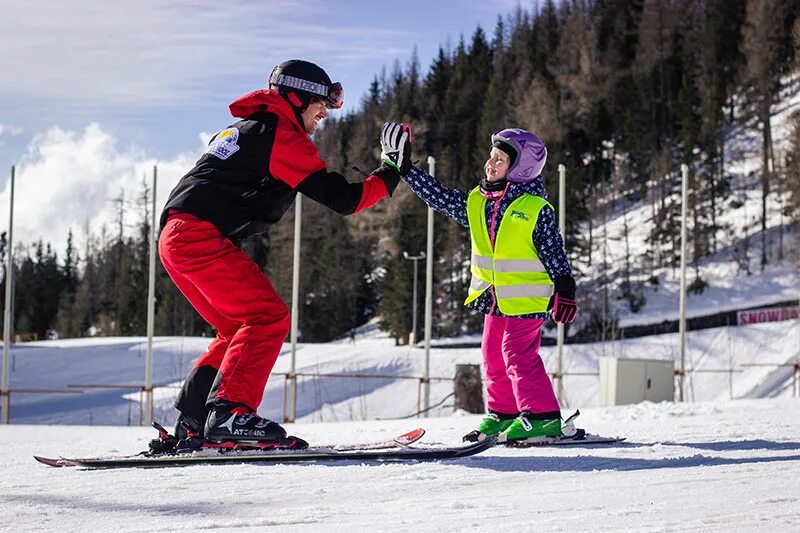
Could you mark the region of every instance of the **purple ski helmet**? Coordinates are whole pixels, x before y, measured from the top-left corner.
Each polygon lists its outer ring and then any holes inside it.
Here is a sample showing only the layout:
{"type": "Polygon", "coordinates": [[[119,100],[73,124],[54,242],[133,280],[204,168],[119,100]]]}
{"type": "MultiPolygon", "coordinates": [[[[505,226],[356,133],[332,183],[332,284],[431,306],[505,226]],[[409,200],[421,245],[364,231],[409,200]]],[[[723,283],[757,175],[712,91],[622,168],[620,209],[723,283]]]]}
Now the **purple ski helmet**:
{"type": "Polygon", "coordinates": [[[521,183],[528,182],[540,175],[545,164],[547,156],[547,150],[540,138],[535,134],[519,128],[510,128],[499,131],[491,136],[492,145],[508,153],[511,158],[511,163],[508,170],[506,179],[511,182],[521,183]],[[509,153],[509,149],[513,152],[509,153]]]}

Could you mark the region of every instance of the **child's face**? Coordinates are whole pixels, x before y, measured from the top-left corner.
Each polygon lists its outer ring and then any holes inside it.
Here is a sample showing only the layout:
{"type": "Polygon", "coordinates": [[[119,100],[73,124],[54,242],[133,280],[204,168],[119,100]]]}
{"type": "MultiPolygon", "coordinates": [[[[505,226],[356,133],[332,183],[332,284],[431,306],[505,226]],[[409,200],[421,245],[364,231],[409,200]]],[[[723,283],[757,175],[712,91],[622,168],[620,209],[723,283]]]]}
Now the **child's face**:
{"type": "Polygon", "coordinates": [[[492,182],[498,181],[505,178],[509,169],[510,159],[509,155],[496,147],[492,147],[489,157],[484,168],[487,181],[492,182]]]}

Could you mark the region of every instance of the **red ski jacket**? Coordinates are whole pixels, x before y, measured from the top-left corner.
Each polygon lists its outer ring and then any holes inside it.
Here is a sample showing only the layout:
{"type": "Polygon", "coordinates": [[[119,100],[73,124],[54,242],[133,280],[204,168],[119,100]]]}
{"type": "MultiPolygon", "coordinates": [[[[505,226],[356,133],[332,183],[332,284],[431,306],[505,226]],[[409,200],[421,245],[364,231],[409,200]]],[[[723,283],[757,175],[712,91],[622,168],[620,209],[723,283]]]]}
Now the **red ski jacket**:
{"type": "Polygon", "coordinates": [[[299,192],[341,214],[352,214],[370,207],[393,191],[399,179],[399,172],[383,165],[361,183],[349,183],[340,173],[328,171],[316,148],[303,128],[289,103],[274,90],[255,90],[230,104],[231,115],[241,120],[214,135],[203,155],[172,191],[161,216],[162,228],[170,212],[185,212],[212,223],[227,237],[237,244],[245,237],[266,231],[270,225],[281,219],[299,192]]]}

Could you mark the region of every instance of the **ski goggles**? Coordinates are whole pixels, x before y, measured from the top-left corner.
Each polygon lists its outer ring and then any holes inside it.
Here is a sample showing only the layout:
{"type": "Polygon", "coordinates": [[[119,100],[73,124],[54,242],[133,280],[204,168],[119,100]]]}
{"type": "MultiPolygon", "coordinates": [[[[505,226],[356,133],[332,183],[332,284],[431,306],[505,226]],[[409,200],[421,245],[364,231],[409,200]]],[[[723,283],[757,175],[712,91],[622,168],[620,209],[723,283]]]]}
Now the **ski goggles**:
{"type": "Polygon", "coordinates": [[[332,109],[339,109],[343,106],[344,100],[344,93],[342,84],[338,81],[328,86],[320,83],[282,74],[277,77],[273,83],[277,85],[294,88],[300,90],[316,95],[320,96],[325,103],[326,107],[332,109]]]}
{"type": "Polygon", "coordinates": [[[328,89],[328,94],[326,100],[326,107],[333,109],[338,109],[342,108],[344,101],[344,92],[342,84],[339,82],[334,82],[328,89]]]}

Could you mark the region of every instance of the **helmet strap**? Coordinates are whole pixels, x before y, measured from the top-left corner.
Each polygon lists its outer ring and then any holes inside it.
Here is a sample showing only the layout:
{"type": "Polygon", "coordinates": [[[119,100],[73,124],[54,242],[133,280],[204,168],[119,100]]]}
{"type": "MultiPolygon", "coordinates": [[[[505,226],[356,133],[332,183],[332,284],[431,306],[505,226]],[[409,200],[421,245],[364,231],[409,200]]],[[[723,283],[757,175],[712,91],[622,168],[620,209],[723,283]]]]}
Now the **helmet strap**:
{"type": "Polygon", "coordinates": [[[303,107],[303,103],[294,91],[287,93],[287,98],[292,105],[298,108],[302,108],[303,107]]]}

